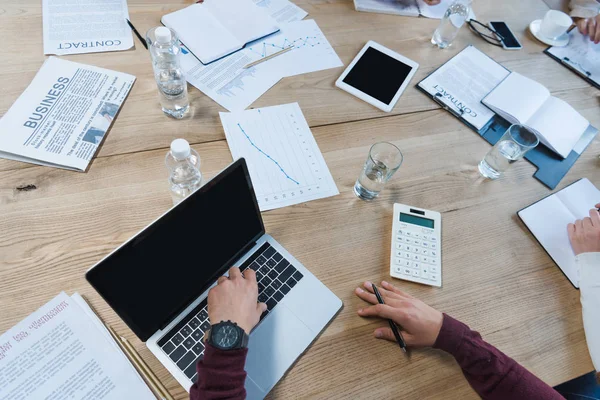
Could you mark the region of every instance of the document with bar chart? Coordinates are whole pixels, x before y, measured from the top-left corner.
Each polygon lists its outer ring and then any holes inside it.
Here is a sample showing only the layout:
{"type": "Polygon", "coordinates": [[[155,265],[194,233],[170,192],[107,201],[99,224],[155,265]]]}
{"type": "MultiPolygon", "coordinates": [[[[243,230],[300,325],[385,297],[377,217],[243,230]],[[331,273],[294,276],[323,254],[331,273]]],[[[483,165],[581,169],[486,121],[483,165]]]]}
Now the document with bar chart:
{"type": "Polygon", "coordinates": [[[246,159],[261,212],[331,196],[339,194],[338,190],[310,129],[297,102],[289,104],[229,113],[220,112],[220,116],[228,144],[234,160],[242,157],[246,159]]]}

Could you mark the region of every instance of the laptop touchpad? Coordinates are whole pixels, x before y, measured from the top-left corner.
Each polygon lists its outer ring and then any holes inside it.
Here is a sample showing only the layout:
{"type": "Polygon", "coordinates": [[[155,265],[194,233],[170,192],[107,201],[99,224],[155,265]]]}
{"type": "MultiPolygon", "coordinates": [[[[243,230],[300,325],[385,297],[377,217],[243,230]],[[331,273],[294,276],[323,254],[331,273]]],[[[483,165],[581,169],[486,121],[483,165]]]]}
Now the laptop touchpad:
{"type": "Polygon", "coordinates": [[[249,342],[249,350],[246,363],[246,370],[249,377],[267,393],[272,388],[296,359],[305,349],[315,337],[314,333],[310,330],[292,313],[283,304],[279,304],[251,335],[249,342]]]}

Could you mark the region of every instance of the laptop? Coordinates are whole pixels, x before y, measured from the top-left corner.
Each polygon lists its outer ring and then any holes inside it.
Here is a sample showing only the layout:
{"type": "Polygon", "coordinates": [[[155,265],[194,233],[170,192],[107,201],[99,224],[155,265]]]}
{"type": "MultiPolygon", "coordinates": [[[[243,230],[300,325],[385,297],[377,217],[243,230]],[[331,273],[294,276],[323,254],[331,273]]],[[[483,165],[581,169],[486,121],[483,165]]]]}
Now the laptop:
{"type": "Polygon", "coordinates": [[[268,309],[250,335],[246,365],[247,376],[245,384],[248,399],[263,399],[296,360],[318,336],[342,307],[342,302],[302,264],[266,233],[246,163],[243,158],[236,161],[215,177],[103,259],[86,273],[87,280],[187,391],[197,379],[196,364],[204,355],[204,334],[210,325],[207,310],[207,291],[234,265],[243,271],[250,268],[256,271],[259,289],[259,301],[267,303],[268,309]]]}

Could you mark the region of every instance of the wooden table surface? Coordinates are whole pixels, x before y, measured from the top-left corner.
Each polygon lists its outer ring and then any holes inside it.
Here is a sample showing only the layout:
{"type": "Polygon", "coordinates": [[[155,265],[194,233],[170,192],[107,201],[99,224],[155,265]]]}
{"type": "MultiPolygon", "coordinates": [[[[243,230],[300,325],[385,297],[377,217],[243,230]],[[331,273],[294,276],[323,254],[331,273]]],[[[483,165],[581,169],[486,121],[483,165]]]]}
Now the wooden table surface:
{"type": "MultiPolygon", "coordinates": [[[[338,196],[263,213],[268,231],[344,301],[344,309],[269,395],[273,398],[382,398],[431,399],[476,398],[451,356],[432,350],[416,350],[408,361],[393,344],[373,339],[372,331],[386,322],[358,318],[356,311],[362,304],[352,290],[363,281],[388,279],[392,207],[396,201],[442,212],[443,221],[443,287],[438,289],[400,281],[394,284],[475,328],[489,341],[553,386],[592,370],[583,332],[578,291],[574,289],[519,220],[515,212],[551,192],[531,176],[536,169],[526,161],[518,162],[499,182],[482,180],[476,166],[490,145],[410,85],[391,114],[382,112],[334,87],[342,68],[283,79],[253,105],[257,107],[299,102],[340,191],[338,196]],[[384,140],[394,142],[405,154],[404,164],[376,202],[362,202],[353,195],[352,187],[372,143],[384,140]]],[[[149,55],[136,39],[135,51],[67,56],[67,59],[134,74],[138,80],[87,174],[0,160],[0,333],[5,331],[62,291],[83,293],[104,320],[134,342],[138,351],[176,398],[185,399],[188,395],[86,282],[83,275],[88,268],[171,206],[164,157],[173,138],[185,137],[202,156],[202,171],[208,179],[232,161],[217,114],[222,108],[190,85],[192,112],[184,121],[169,120],[160,110],[149,55]]],[[[545,49],[525,30],[531,20],[542,17],[549,7],[541,0],[475,1],[474,9],[479,21],[505,20],[525,46],[521,51],[508,51],[486,44],[463,27],[453,48],[441,51],[428,42],[439,21],[355,12],[351,0],[295,0],[317,22],[346,66],[369,38],[421,63],[413,85],[467,45],[472,43],[508,68],[547,85],[552,94],[569,102],[596,126],[600,126],[600,92],[541,52],[545,49]]],[[[44,61],[40,0],[4,0],[0,6],[0,29],[4,56],[0,69],[3,92],[0,109],[3,115],[27,86],[44,61]]],[[[158,24],[162,15],[182,7],[192,1],[128,1],[131,20],[141,33],[158,24]]],[[[600,185],[599,143],[595,140],[560,184],[559,189],[584,176],[600,185]]],[[[207,229],[197,220],[198,229],[207,229]]]]}

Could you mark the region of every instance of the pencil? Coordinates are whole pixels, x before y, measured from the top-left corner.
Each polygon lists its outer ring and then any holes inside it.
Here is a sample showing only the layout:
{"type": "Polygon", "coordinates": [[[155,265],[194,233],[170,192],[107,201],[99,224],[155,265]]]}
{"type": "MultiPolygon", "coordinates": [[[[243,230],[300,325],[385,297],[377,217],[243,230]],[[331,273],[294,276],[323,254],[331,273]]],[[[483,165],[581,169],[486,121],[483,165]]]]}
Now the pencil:
{"type": "Polygon", "coordinates": [[[138,371],[143,377],[158,397],[163,400],[174,400],[167,390],[158,379],[139,355],[127,339],[117,334],[111,326],[107,326],[113,337],[138,371]]]}
{"type": "Polygon", "coordinates": [[[129,19],[126,19],[127,22],[130,27],[135,34],[147,50],[148,48],[146,41],[145,41],[137,30],[130,21],[129,19]]]}
{"type": "Polygon", "coordinates": [[[253,62],[248,64],[242,68],[246,69],[250,68],[256,65],[268,60],[285,53],[293,49],[295,47],[293,46],[289,46],[277,52],[253,62]]]}
{"type": "MultiPolygon", "coordinates": [[[[388,319],[388,322],[391,329],[395,337],[397,342],[402,350],[406,353],[407,353],[406,345],[401,333],[399,331],[395,323],[390,319],[388,319]]],[[[375,284],[372,284],[372,287],[375,294],[379,303],[381,304],[385,304],[381,295],[375,284]]]]}

